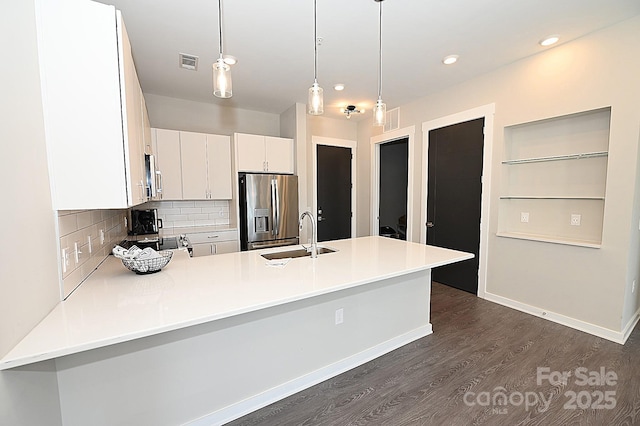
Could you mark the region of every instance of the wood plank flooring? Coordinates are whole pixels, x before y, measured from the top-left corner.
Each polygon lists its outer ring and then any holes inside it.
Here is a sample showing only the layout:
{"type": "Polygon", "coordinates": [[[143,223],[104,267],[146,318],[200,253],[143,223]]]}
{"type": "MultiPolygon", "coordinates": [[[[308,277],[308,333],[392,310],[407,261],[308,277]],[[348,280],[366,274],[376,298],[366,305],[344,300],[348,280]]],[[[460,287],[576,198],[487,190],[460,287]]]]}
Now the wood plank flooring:
{"type": "Polygon", "coordinates": [[[431,320],[434,333],[363,365],[229,423],[234,426],[265,425],[597,425],[640,425],[640,326],[636,328],[624,346],[477,298],[473,295],[439,284],[433,283],[431,320]],[[548,368],[547,373],[538,384],[538,368],[548,368]],[[608,383],[599,379],[602,368],[608,376],[608,383]],[[560,375],[564,371],[572,373],[564,381],[560,375]]]}

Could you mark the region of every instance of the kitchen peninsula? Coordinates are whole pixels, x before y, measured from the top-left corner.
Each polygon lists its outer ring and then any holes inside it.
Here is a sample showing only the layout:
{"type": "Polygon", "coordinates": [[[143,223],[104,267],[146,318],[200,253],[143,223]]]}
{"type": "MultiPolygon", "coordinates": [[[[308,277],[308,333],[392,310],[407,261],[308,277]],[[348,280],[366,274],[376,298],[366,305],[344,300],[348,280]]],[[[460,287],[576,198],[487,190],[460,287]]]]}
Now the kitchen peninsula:
{"type": "Polygon", "coordinates": [[[65,302],[61,303],[0,362],[0,369],[27,370],[32,363],[54,359],[64,425],[137,423],[142,424],[221,424],[370,360],[432,332],[429,313],[431,268],[472,258],[472,254],[381,237],[366,237],[322,243],[338,251],[312,258],[295,258],[280,266],[270,266],[260,254],[284,248],[191,258],[183,251],[176,251],[170,264],[158,274],[134,275],[111,255],[65,302]],[[104,401],[111,401],[112,406],[104,407],[104,401]]]}

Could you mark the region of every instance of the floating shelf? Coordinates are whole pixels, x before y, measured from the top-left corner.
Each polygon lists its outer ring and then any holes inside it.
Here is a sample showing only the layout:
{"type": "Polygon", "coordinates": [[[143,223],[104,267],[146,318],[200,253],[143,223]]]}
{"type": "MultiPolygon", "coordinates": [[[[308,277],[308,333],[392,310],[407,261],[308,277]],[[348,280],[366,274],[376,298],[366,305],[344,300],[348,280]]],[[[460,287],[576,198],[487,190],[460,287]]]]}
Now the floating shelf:
{"type": "Polygon", "coordinates": [[[582,159],[602,157],[608,156],[608,151],[599,151],[597,152],[592,152],[564,155],[541,157],[507,160],[502,161],[503,164],[520,164],[540,162],[557,161],[565,160],[582,159]]]}
{"type": "Polygon", "coordinates": [[[575,246],[598,249],[601,248],[601,244],[599,243],[587,241],[566,239],[558,237],[559,238],[554,238],[540,235],[530,234],[511,232],[498,232],[495,236],[508,238],[528,240],[549,243],[568,245],[575,246]]]}
{"type": "Polygon", "coordinates": [[[500,196],[500,199],[544,199],[561,200],[565,199],[566,200],[603,200],[606,198],[603,196],[544,196],[538,196],[516,195],[507,195],[505,196],[500,196]]]}

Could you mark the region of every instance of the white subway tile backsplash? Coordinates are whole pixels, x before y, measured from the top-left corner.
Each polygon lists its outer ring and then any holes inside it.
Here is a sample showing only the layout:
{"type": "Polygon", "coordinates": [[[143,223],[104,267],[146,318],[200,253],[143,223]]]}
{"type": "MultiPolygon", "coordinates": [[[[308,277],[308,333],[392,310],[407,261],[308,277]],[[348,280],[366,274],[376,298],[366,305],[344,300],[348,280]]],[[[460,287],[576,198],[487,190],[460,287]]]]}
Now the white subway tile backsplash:
{"type": "Polygon", "coordinates": [[[113,246],[126,238],[126,228],[124,224],[124,219],[127,215],[127,210],[88,210],[86,211],[59,211],[58,216],[60,236],[59,241],[59,249],[67,248],[69,253],[69,264],[67,270],[63,275],[62,284],[64,298],[92,273],[95,269],[110,253],[113,246]],[[104,244],[100,245],[99,230],[104,230],[105,238],[104,244]],[[75,245],[77,241],[79,249],[77,264],[75,260],[75,245]],[[89,236],[91,240],[91,250],[89,250],[89,236]]]}
{"type": "Polygon", "coordinates": [[[67,235],[77,230],[77,218],[76,214],[66,214],[66,215],[58,217],[59,229],[60,235],[67,235]]]}
{"type": "Polygon", "coordinates": [[[153,208],[157,209],[159,218],[163,220],[164,232],[174,227],[223,225],[229,224],[229,200],[198,200],[196,201],[159,201],[147,203],[140,207],[143,209],[153,208]]]}

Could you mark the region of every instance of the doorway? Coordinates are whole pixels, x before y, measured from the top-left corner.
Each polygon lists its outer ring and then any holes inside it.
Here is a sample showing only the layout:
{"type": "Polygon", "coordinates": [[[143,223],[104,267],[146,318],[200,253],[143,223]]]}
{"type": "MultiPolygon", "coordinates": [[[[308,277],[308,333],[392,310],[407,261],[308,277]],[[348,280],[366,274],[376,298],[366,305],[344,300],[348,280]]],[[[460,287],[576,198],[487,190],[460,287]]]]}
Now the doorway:
{"type": "Polygon", "coordinates": [[[318,241],[325,241],[350,238],[355,235],[355,192],[356,184],[355,157],[356,141],[352,141],[328,138],[312,137],[313,152],[314,182],[313,188],[314,196],[313,200],[317,221],[317,233],[318,241]]]}
{"type": "MultiPolygon", "coordinates": [[[[380,235],[381,219],[380,217],[381,207],[384,203],[381,199],[381,180],[381,164],[384,160],[382,158],[384,151],[383,147],[387,144],[402,140],[406,141],[406,146],[407,152],[405,162],[407,167],[405,172],[406,178],[405,205],[406,219],[404,220],[406,224],[406,231],[404,232],[407,241],[415,241],[412,237],[412,219],[414,194],[414,179],[413,181],[414,170],[415,146],[414,140],[415,136],[415,126],[398,129],[370,138],[371,146],[371,208],[370,235],[380,235]]],[[[399,220],[397,214],[393,213],[392,220],[392,224],[399,220]]]]}
{"type": "Polygon", "coordinates": [[[384,143],[380,145],[380,180],[379,185],[380,189],[379,230],[379,235],[406,240],[408,172],[408,138],[403,138],[398,140],[384,143]]]}
{"type": "Polygon", "coordinates": [[[432,280],[475,294],[478,289],[478,276],[483,159],[484,127],[484,118],[477,119],[429,131],[428,165],[427,232],[426,236],[427,244],[447,248],[473,253],[475,257],[458,263],[435,268],[432,272],[432,280]]]}
{"type": "MultiPolygon", "coordinates": [[[[432,227],[427,227],[427,223],[433,221],[427,219],[427,214],[430,208],[428,204],[429,157],[428,152],[431,145],[432,130],[438,129],[478,119],[484,119],[484,127],[478,132],[482,134],[482,170],[480,184],[481,199],[480,197],[480,216],[479,231],[479,244],[476,252],[477,266],[477,295],[484,298],[486,293],[489,228],[489,212],[491,196],[491,162],[493,146],[493,135],[495,104],[486,105],[436,119],[422,124],[423,141],[424,145],[422,162],[423,166],[422,184],[423,190],[421,213],[421,223],[420,242],[426,245],[428,233],[440,224],[436,224],[432,227]]],[[[438,234],[435,239],[439,239],[438,234]]]]}

